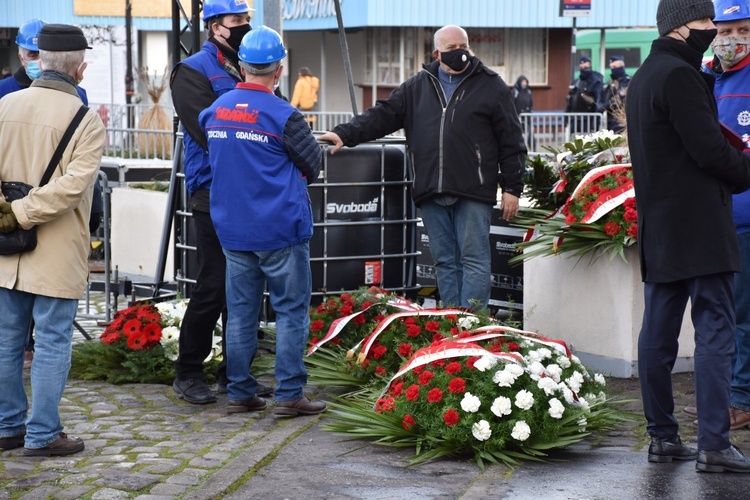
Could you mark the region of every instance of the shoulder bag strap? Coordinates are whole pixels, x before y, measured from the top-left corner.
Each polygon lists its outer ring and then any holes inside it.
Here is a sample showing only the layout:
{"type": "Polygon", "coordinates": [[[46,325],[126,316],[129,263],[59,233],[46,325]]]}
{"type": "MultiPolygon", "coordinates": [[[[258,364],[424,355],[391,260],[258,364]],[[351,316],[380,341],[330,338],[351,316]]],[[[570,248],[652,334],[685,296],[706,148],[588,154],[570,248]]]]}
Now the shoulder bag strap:
{"type": "Polygon", "coordinates": [[[56,166],[59,162],[65,149],[78,126],[89,109],[86,105],[82,105],[66,130],[51,159],[48,165],[39,185],[40,187],[44,185],[49,181],[56,166]]]}

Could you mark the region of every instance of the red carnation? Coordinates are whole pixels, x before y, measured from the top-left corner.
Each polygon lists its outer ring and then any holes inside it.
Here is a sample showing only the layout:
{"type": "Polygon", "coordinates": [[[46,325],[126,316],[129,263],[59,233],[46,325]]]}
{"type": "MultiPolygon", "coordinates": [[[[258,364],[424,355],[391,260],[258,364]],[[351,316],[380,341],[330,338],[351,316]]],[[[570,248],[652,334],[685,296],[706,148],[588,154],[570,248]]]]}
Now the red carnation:
{"type": "Polygon", "coordinates": [[[614,236],[618,234],[621,230],[623,228],[618,224],[615,222],[609,222],[605,223],[604,228],[605,233],[609,236],[614,236]]]}
{"type": "Polygon", "coordinates": [[[474,366],[474,365],[479,359],[479,357],[472,356],[467,359],[466,364],[467,368],[471,369],[475,369],[474,366]]]}
{"type": "Polygon", "coordinates": [[[379,323],[385,319],[385,316],[381,314],[378,314],[373,318],[376,323],[379,323]]]}
{"type": "Polygon", "coordinates": [[[344,317],[352,314],[353,310],[352,306],[348,305],[344,305],[340,310],[339,313],[340,317],[344,317]]]}
{"type": "Polygon", "coordinates": [[[312,322],[310,328],[312,332],[318,332],[325,326],[325,322],[319,319],[312,322]]]}
{"type": "Polygon", "coordinates": [[[442,367],[445,365],[445,360],[443,359],[439,359],[434,361],[430,364],[433,366],[442,367]]]}
{"type": "Polygon", "coordinates": [[[591,201],[586,201],[583,206],[582,208],[584,212],[588,212],[591,208],[593,204],[591,201]]]}
{"type": "Polygon", "coordinates": [[[351,293],[343,293],[340,297],[340,301],[344,302],[345,301],[351,301],[352,297],[351,293]]]}
{"type": "Polygon", "coordinates": [[[393,384],[392,383],[390,391],[394,398],[400,396],[403,391],[403,382],[398,382],[393,384]]]}
{"type": "Polygon", "coordinates": [[[394,398],[390,397],[380,398],[376,403],[375,411],[378,413],[387,412],[393,411],[396,407],[395,403],[394,398]]]}
{"type": "Polygon", "coordinates": [[[379,365],[378,365],[375,370],[375,374],[378,375],[383,376],[387,373],[385,368],[379,365]]]}
{"type": "Polygon", "coordinates": [[[421,332],[422,331],[420,326],[418,325],[409,325],[407,329],[406,335],[410,337],[416,337],[420,336],[421,332]]]}
{"type": "Polygon", "coordinates": [[[445,337],[440,333],[435,333],[433,336],[432,341],[434,342],[438,342],[442,341],[445,337]]]}
{"type": "Polygon", "coordinates": [[[398,351],[399,353],[402,357],[407,358],[411,355],[413,351],[413,347],[409,344],[407,343],[403,343],[399,346],[398,351]]]}
{"type": "Polygon", "coordinates": [[[415,324],[416,321],[414,317],[408,317],[403,320],[403,324],[407,325],[411,325],[415,324]]]}
{"type": "Polygon", "coordinates": [[[377,360],[381,358],[386,354],[387,350],[388,350],[386,346],[382,345],[377,345],[377,346],[373,348],[373,358],[377,360]]]}
{"type": "Polygon", "coordinates": [[[363,369],[367,369],[368,368],[370,364],[370,360],[368,359],[366,359],[362,361],[361,365],[363,369]]]}
{"type": "Polygon", "coordinates": [[[407,414],[403,417],[402,422],[402,426],[405,430],[409,431],[415,424],[416,423],[414,419],[410,414],[407,414]]]}
{"type": "Polygon", "coordinates": [[[425,370],[425,365],[421,365],[416,367],[412,370],[413,373],[419,375],[417,374],[423,373],[421,372],[425,370]]]}
{"type": "Polygon", "coordinates": [[[634,238],[637,238],[638,230],[638,225],[636,224],[631,224],[627,231],[627,235],[634,238]]]}
{"type": "Polygon", "coordinates": [[[634,209],[626,209],[623,217],[625,221],[629,222],[633,222],[637,221],[637,211],[634,209]]]}
{"type": "Polygon", "coordinates": [[[310,340],[310,343],[313,345],[315,345],[319,343],[321,339],[316,337],[312,337],[310,340]]]}
{"type": "Polygon", "coordinates": [[[434,333],[440,330],[440,324],[436,321],[428,321],[425,326],[425,329],[429,331],[434,333]]]}
{"type": "Polygon", "coordinates": [[[596,194],[600,192],[601,190],[601,186],[597,184],[594,184],[590,186],[587,191],[588,194],[596,194]]]}
{"type": "Polygon", "coordinates": [[[408,401],[417,401],[419,398],[420,391],[420,387],[418,385],[414,384],[412,385],[406,390],[405,395],[408,401]]]}
{"type": "Polygon", "coordinates": [[[449,363],[445,368],[446,373],[450,374],[454,374],[458,373],[462,369],[462,365],[459,363],[454,361],[454,362],[449,363]]]}
{"type": "Polygon", "coordinates": [[[324,304],[319,304],[316,309],[317,313],[321,314],[325,312],[325,309],[324,304]]]}
{"type": "Polygon", "coordinates": [[[427,399],[429,403],[437,403],[441,401],[443,397],[443,392],[441,389],[437,388],[433,388],[428,392],[427,399]]]}
{"type": "Polygon", "coordinates": [[[420,385],[428,385],[433,378],[434,378],[434,374],[429,371],[425,371],[419,375],[418,381],[420,385]]]}
{"type": "Polygon", "coordinates": [[[458,394],[466,391],[466,387],[465,380],[457,377],[452,379],[448,385],[448,389],[450,392],[458,394]]]}
{"type": "Polygon", "coordinates": [[[364,315],[361,314],[353,318],[353,323],[357,325],[361,325],[365,324],[366,320],[364,316],[364,315]]]}
{"type": "Polygon", "coordinates": [[[636,209],[636,198],[632,197],[625,200],[624,205],[625,209],[636,209]]]}
{"type": "Polygon", "coordinates": [[[515,352],[520,350],[520,345],[515,342],[508,342],[506,345],[509,352],[515,352]]]}
{"type": "Polygon", "coordinates": [[[446,319],[452,323],[456,323],[458,320],[458,315],[454,314],[449,314],[445,316],[446,319]]]}
{"type": "Polygon", "coordinates": [[[365,310],[372,306],[372,302],[368,301],[366,301],[361,305],[360,310],[364,311],[365,310]]]}
{"type": "Polygon", "coordinates": [[[446,426],[450,427],[454,426],[458,423],[459,419],[459,415],[457,411],[451,408],[444,413],[443,418],[446,426]]]}
{"type": "Polygon", "coordinates": [[[473,334],[472,333],[471,331],[463,331],[456,336],[457,339],[461,339],[469,337],[473,334]]]}
{"type": "Polygon", "coordinates": [[[577,217],[575,215],[571,214],[572,215],[568,215],[565,220],[566,224],[570,224],[574,223],[578,221],[577,217]]]}
{"type": "Polygon", "coordinates": [[[332,344],[339,345],[341,344],[341,338],[337,337],[333,337],[335,338],[330,339],[330,341],[332,344]]]}

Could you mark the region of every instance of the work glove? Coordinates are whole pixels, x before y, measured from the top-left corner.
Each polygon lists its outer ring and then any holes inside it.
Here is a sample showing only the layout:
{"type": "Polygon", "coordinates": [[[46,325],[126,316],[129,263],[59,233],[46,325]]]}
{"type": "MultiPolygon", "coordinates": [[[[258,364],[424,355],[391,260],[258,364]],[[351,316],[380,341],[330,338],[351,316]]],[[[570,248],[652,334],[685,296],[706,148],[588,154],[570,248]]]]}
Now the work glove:
{"type": "Polygon", "coordinates": [[[17,219],[16,218],[12,211],[11,204],[7,202],[0,202],[0,234],[9,233],[17,229],[18,227],[17,219]]]}

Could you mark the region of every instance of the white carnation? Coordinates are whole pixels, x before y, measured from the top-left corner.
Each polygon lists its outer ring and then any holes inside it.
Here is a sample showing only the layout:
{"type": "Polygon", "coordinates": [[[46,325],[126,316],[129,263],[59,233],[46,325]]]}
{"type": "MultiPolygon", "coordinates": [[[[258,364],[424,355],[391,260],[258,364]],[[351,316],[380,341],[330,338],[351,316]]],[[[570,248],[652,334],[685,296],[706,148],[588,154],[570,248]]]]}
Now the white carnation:
{"type": "Polygon", "coordinates": [[[475,438],[480,441],[485,441],[490,438],[492,433],[489,424],[486,420],[481,420],[478,422],[473,424],[472,429],[472,433],[475,438]]]}
{"type": "Polygon", "coordinates": [[[571,355],[571,361],[576,364],[579,365],[581,365],[581,362],[579,358],[575,355],[571,355]]]}
{"type": "Polygon", "coordinates": [[[598,373],[594,375],[594,378],[595,382],[601,385],[606,385],[606,381],[604,376],[602,374],[598,373]]]}
{"type": "Polygon", "coordinates": [[[590,410],[590,406],[587,400],[583,397],[579,397],[578,402],[580,406],[580,407],[583,411],[588,413],[590,410]]]}
{"type": "Polygon", "coordinates": [[[577,423],[580,428],[579,427],[579,432],[584,433],[582,432],[586,432],[587,420],[586,418],[582,418],[577,421],[577,423]]]}
{"type": "Polygon", "coordinates": [[[549,408],[548,412],[552,418],[561,419],[565,409],[563,404],[556,398],[549,399],[550,408],[549,408]]]}
{"type": "Polygon", "coordinates": [[[571,390],[575,392],[579,392],[582,385],[584,381],[582,374],[575,370],[571,377],[570,377],[565,380],[571,390]]]}
{"type": "Polygon", "coordinates": [[[562,373],[562,369],[559,365],[555,364],[550,364],[545,369],[547,374],[556,382],[560,382],[562,373]]]}
{"type": "Polygon", "coordinates": [[[517,377],[511,373],[505,370],[498,370],[493,377],[493,382],[497,384],[500,387],[511,387],[515,381],[517,377]]]}
{"type": "Polygon", "coordinates": [[[512,411],[511,402],[509,398],[502,396],[498,396],[493,402],[491,409],[492,413],[499,417],[502,417],[506,415],[510,415],[512,411]]]}
{"type": "Polygon", "coordinates": [[[472,413],[477,412],[481,404],[480,398],[473,396],[470,392],[466,392],[460,404],[462,409],[466,412],[472,413]]]}
{"type": "Polygon", "coordinates": [[[537,352],[542,360],[547,359],[552,357],[552,352],[547,348],[541,348],[537,350],[537,352]]]}
{"type": "Polygon", "coordinates": [[[515,400],[515,405],[520,408],[524,410],[528,410],[533,406],[534,402],[534,398],[532,393],[526,390],[522,390],[517,393],[515,400]]]}
{"type": "Polygon", "coordinates": [[[554,394],[558,388],[558,384],[552,378],[548,377],[541,377],[537,383],[537,386],[545,392],[545,394],[549,396],[554,394]]]}
{"type": "Polygon", "coordinates": [[[566,356],[559,356],[556,358],[556,362],[561,368],[565,369],[570,367],[571,363],[570,359],[566,356]]]}
{"type": "Polygon", "coordinates": [[[508,363],[505,367],[505,371],[506,371],[512,374],[516,377],[517,377],[521,376],[524,372],[524,371],[523,367],[517,364],[513,363],[508,363]]]}
{"type": "Polygon", "coordinates": [[[511,433],[511,437],[519,441],[525,441],[529,437],[531,433],[531,429],[525,421],[518,421],[514,426],[511,433]]]}
{"type": "Polygon", "coordinates": [[[531,350],[533,351],[529,351],[525,358],[528,363],[538,362],[542,360],[542,358],[538,350],[531,350]]]}
{"type": "Polygon", "coordinates": [[[485,371],[494,367],[498,362],[498,357],[490,355],[485,355],[475,362],[474,367],[481,372],[485,372],[485,371]]]}
{"type": "Polygon", "coordinates": [[[458,319],[458,326],[464,330],[471,330],[475,324],[479,323],[480,320],[474,316],[463,316],[458,319]]]}
{"type": "Polygon", "coordinates": [[[560,383],[560,388],[562,389],[564,398],[567,403],[571,405],[575,403],[575,398],[574,393],[571,391],[572,390],[562,383],[561,385],[560,383]]]}

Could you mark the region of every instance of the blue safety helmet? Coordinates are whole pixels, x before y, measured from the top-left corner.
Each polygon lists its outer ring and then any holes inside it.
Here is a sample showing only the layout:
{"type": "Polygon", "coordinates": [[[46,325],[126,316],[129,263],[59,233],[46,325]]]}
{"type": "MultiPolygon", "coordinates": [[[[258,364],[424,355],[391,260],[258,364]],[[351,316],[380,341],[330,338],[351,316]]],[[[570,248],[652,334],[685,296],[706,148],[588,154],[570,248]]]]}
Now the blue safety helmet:
{"type": "Polygon", "coordinates": [[[239,50],[239,59],[245,63],[257,65],[270,64],[282,59],[288,54],[280,35],[274,30],[264,25],[251,31],[244,36],[241,42],[239,50]]]}
{"type": "Polygon", "coordinates": [[[223,15],[240,14],[247,13],[255,9],[250,9],[246,0],[205,0],[203,4],[203,22],[214,17],[223,15]]]}
{"type": "Polygon", "coordinates": [[[715,15],[714,22],[728,22],[747,19],[750,19],[750,2],[747,0],[714,0],[715,15]]]}
{"type": "Polygon", "coordinates": [[[44,21],[37,19],[32,19],[23,24],[19,29],[16,39],[16,44],[21,47],[31,51],[38,52],[39,50],[37,43],[39,33],[42,27],[47,23],[44,21]]]}

